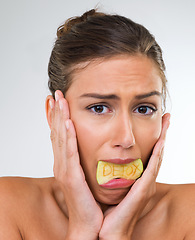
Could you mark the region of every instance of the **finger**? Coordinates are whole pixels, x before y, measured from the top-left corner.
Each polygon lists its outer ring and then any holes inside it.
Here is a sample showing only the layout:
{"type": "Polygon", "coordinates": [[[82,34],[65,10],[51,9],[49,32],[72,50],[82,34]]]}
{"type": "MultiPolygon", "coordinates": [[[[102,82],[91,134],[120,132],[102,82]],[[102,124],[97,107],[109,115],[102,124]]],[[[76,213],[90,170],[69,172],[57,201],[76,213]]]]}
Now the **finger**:
{"type": "Polygon", "coordinates": [[[66,120],[69,119],[70,115],[69,108],[67,100],[63,97],[64,98],[60,98],[59,101],[59,105],[61,112],[61,118],[64,122],[64,124],[66,120]]]}
{"type": "Polygon", "coordinates": [[[56,90],[55,93],[55,100],[58,101],[59,99],[64,98],[64,97],[63,93],[59,90],[56,90]]]}
{"type": "Polygon", "coordinates": [[[69,118],[69,112],[68,103],[64,97],[60,97],[58,101],[59,101],[59,119],[58,136],[58,148],[59,153],[58,155],[60,159],[63,162],[60,164],[65,164],[66,166],[66,160],[67,142],[67,130],[65,124],[66,120],[70,119],[69,118]]]}
{"type": "Polygon", "coordinates": [[[55,106],[52,110],[52,117],[51,130],[51,134],[50,138],[51,136],[52,146],[54,147],[56,143],[57,139],[58,130],[60,121],[59,113],[60,111],[59,105],[59,101],[57,101],[55,102],[55,106]]]}
{"type": "Polygon", "coordinates": [[[150,175],[156,179],[157,176],[162,162],[164,150],[164,146],[166,137],[166,135],[169,125],[170,114],[168,112],[167,114],[163,116],[162,123],[162,129],[161,134],[157,142],[154,147],[152,154],[147,167],[143,175],[149,174],[150,175]]]}
{"type": "Polygon", "coordinates": [[[171,114],[167,113],[162,117],[162,127],[161,134],[157,143],[157,145],[163,145],[165,141],[166,137],[166,135],[170,122],[170,115],[171,114]]]}
{"type": "Polygon", "coordinates": [[[66,154],[66,162],[67,166],[66,179],[65,178],[66,183],[66,187],[68,187],[70,192],[70,189],[75,191],[79,195],[83,195],[83,193],[84,189],[89,188],[88,187],[85,180],[85,176],[82,168],[80,164],[80,160],[78,151],[76,135],[75,129],[73,123],[70,119],[67,119],[65,125],[66,123],[67,135],[66,154]],[[82,188],[78,188],[79,185],[82,188]]]}
{"type": "Polygon", "coordinates": [[[52,117],[51,136],[52,145],[54,156],[54,175],[58,174],[60,170],[60,168],[65,170],[66,169],[65,165],[66,149],[66,134],[65,121],[69,116],[68,104],[66,100],[64,98],[62,92],[58,90],[58,91],[55,92],[55,97],[56,101],[55,104],[55,108],[52,109],[52,117]]]}
{"type": "Polygon", "coordinates": [[[73,123],[70,119],[67,119],[65,125],[66,123],[67,135],[67,148],[66,155],[68,160],[68,164],[71,169],[73,168],[73,169],[77,168],[74,166],[77,166],[79,163],[80,162],[79,157],[77,143],[76,134],[75,129],[73,123]]]}
{"type": "Polygon", "coordinates": [[[55,147],[55,145],[61,148],[63,142],[65,135],[64,137],[65,130],[64,126],[65,122],[69,117],[69,111],[68,104],[63,95],[61,91],[57,90],[55,93],[55,97],[56,101],[54,110],[52,114],[52,124],[51,135],[51,139],[55,147]],[[57,145],[56,143],[57,141],[57,145]]]}
{"type": "Polygon", "coordinates": [[[155,180],[157,177],[159,172],[162,162],[164,154],[164,148],[163,146],[161,153],[161,155],[160,155],[158,163],[156,169],[156,173],[155,180]]]}
{"type": "Polygon", "coordinates": [[[64,98],[60,98],[58,101],[57,106],[59,102],[59,119],[57,137],[57,145],[60,158],[61,161],[65,161],[66,153],[66,148],[67,136],[66,131],[67,131],[65,126],[65,122],[68,118],[69,115],[65,109],[66,105],[65,99],[64,98]]]}
{"type": "Polygon", "coordinates": [[[51,139],[53,152],[54,158],[54,163],[53,170],[55,178],[57,176],[58,176],[62,160],[61,159],[60,147],[62,146],[62,142],[60,138],[59,139],[60,123],[60,113],[59,102],[55,102],[55,107],[53,110],[53,114],[51,128],[51,133],[50,137],[51,139]]]}
{"type": "Polygon", "coordinates": [[[58,89],[55,93],[55,97],[57,102],[59,101],[59,107],[61,111],[60,112],[60,117],[61,117],[60,119],[65,122],[69,117],[70,116],[68,103],[66,99],[64,97],[63,93],[59,90],[58,89]]]}

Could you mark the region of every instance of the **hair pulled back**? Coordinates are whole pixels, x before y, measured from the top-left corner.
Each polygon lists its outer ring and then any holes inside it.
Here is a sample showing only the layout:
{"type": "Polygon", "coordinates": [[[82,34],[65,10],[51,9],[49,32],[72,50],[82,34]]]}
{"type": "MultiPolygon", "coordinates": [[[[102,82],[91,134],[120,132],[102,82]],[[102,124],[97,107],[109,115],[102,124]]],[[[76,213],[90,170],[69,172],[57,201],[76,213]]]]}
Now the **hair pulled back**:
{"type": "Polygon", "coordinates": [[[154,37],[146,28],[139,24],[138,24],[127,18],[119,15],[111,15],[96,11],[94,8],[81,16],[68,19],[63,25],[58,28],[57,33],[57,39],[54,45],[51,55],[48,67],[49,80],[48,85],[53,97],[56,90],[61,90],[65,95],[72,82],[73,75],[78,68],[80,63],[90,62],[99,59],[106,59],[118,55],[132,55],[142,54],[153,60],[156,65],[162,80],[162,84],[163,86],[162,91],[164,98],[164,106],[165,104],[167,90],[166,86],[165,65],[162,56],[162,52],[154,37]]]}

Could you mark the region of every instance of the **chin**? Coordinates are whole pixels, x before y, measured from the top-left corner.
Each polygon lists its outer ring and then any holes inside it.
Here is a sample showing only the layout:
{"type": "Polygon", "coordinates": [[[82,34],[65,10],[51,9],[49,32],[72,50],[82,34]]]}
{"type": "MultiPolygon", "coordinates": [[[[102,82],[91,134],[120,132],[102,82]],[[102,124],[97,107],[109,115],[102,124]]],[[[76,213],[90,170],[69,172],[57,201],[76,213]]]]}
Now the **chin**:
{"type": "Polygon", "coordinates": [[[97,193],[94,193],[94,196],[95,198],[100,204],[113,205],[119,204],[125,197],[129,191],[131,189],[129,188],[125,188],[123,189],[100,189],[102,190],[97,193]]]}

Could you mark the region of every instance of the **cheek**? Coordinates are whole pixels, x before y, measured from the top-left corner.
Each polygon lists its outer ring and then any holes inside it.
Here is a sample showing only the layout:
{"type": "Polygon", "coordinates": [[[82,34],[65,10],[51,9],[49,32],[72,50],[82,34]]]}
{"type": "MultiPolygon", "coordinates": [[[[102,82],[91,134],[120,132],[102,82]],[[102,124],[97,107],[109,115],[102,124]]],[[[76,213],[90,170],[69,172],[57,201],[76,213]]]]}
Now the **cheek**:
{"type": "Polygon", "coordinates": [[[80,121],[80,118],[74,118],[76,119],[71,119],[73,120],[76,132],[78,145],[81,162],[84,168],[87,168],[84,166],[89,165],[94,165],[95,158],[98,153],[99,146],[101,145],[102,136],[100,131],[96,130],[98,129],[94,127],[87,121],[85,121],[82,117],[82,121],[80,121]]]}
{"type": "Polygon", "coordinates": [[[81,113],[80,115],[78,111],[74,111],[77,113],[73,115],[71,115],[71,118],[74,124],[76,132],[79,150],[80,157],[82,161],[87,161],[87,159],[94,159],[102,145],[105,140],[105,127],[104,127],[98,122],[91,120],[90,117],[86,116],[86,115],[81,113]]]}
{"type": "Polygon", "coordinates": [[[93,132],[88,124],[81,123],[76,121],[74,121],[74,123],[76,131],[77,137],[79,148],[82,154],[82,156],[85,152],[89,152],[87,153],[90,154],[90,148],[91,150],[95,147],[93,146],[94,140],[94,134],[95,130],[94,128],[94,132],[93,132]]]}

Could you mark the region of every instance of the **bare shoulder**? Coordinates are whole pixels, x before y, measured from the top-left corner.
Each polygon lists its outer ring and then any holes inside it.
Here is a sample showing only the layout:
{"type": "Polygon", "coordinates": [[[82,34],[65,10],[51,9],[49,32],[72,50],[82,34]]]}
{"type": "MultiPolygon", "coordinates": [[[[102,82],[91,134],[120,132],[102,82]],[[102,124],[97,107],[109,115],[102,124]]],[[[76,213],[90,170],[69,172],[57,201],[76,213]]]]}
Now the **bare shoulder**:
{"type": "Polygon", "coordinates": [[[22,239],[23,233],[23,225],[28,224],[29,218],[26,216],[33,216],[37,211],[41,212],[41,208],[43,204],[44,198],[47,192],[51,191],[50,183],[54,180],[50,179],[39,179],[16,177],[2,177],[0,180],[0,238],[5,240],[10,239],[10,240],[15,239],[22,239]]]}
{"type": "MultiPolygon", "coordinates": [[[[192,211],[192,209],[195,210],[195,184],[178,184],[174,185],[168,185],[170,186],[169,191],[170,200],[170,205],[172,210],[177,212],[189,214],[194,214],[195,212],[195,211],[192,211]]],[[[195,215],[194,216],[195,218],[195,215]]]]}
{"type": "MultiPolygon", "coordinates": [[[[42,198],[45,193],[51,191],[52,186],[53,178],[36,178],[14,177],[1,177],[0,180],[0,200],[1,202],[4,206],[8,205],[20,207],[20,204],[24,209],[24,205],[22,205],[26,200],[30,204],[35,204],[39,198],[42,198]]],[[[0,209],[2,208],[0,205],[0,209]]]]}
{"type": "Polygon", "coordinates": [[[184,236],[185,234],[184,239],[186,240],[190,240],[195,239],[195,184],[180,184],[176,185],[169,185],[169,193],[168,193],[170,201],[169,204],[169,210],[170,216],[172,220],[173,225],[176,227],[178,232],[182,230],[180,229],[185,229],[184,236]]]}

